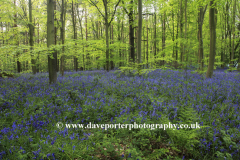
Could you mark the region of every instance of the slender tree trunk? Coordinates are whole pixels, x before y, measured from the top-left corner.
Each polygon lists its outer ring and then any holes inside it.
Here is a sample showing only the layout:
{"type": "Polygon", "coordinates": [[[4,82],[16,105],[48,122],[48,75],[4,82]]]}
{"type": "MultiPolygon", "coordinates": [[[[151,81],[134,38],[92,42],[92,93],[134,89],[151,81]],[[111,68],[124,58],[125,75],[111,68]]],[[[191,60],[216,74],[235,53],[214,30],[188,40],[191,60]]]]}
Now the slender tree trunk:
{"type": "MultiPolygon", "coordinates": [[[[118,16],[118,26],[117,24],[118,28],[118,41],[120,44],[121,39],[121,35],[120,24],[120,17],[119,19],[120,13],[118,16]]],[[[119,63],[119,67],[121,67],[121,47],[119,50],[119,56],[120,62],[119,63]]]]}
{"type": "MultiPolygon", "coordinates": [[[[55,34],[54,29],[54,0],[48,0],[47,3],[47,47],[49,47],[49,50],[51,46],[55,44],[54,39],[55,34]]],[[[49,83],[56,83],[57,79],[57,72],[56,70],[57,66],[56,62],[57,56],[57,54],[54,50],[51,54],[51,50],[48,56],[48,60],[49,78],[49,83]]]]}
{"type": "Polygon", "coordinates": [[[225,60],[227,57],[225,56],[227,56],[226,52],[227,48],[227,43],[226,42],[228,34],[227,28],[227,24],[228,18],[227,20],[228,15],[227,14],[227,10],[224,15],[225,15],[224,18],[224,24],[225,22],[224,26],[225,32],[224,30],[225,34],[225,38],[223,39],[225,39],[224,43],[225,41],[224,45],[224,63],[222,67],[223,69],[226,65],[226,61],[225,60]]]}
{"type": "Polygon", "coordinates": [[[201,6],[199,7],[198,20],[198,36],[199,46],[198,50],[199,54],[198,62],[200,66],[199,67],[200,70],[203,70],[204,65],[203,60],[203,47],[202,32],[202,23],[203,7],[201,6]]]}
{"type": "MultiPolygon", "coordinates": [[[[19,45],[18,31],[16,30],[18,30],[17,25],[17,12],[14,16],[14,28],[15,28],[14,32],[15,32],[14,36],[16,41],[16,45],[19,46],[19,45]]],[[[20,73],[21,71],[21,64],[19,60],[19,52],[17,52],[17,72],[20,73]]],[[[14,0],[14,4],[16,7],[16,0],[14,0]]]]}
{"type": "MultiPolygon", "coordinates": [[[[123,45],[125,41],[123,40],[125,40],[124,35],[124,25],[122,20],[121,34],[122,41],[123,45]]],[[[124,59],[124,55],[126,54],[123,54],[127,51],[125,50],[126,49],[122,50],[121,60],[123,60],[123,62],[121,62],[121,67],[123,65],[124,67],[124,61],[125,63],[124,59]]]]}
{"type": "Polygon", "coordinates": [[[130,61],[134,63],[135,61],[135,54],[134,39],[134,30],[133,23],[134,21],[133,16],[134,18],[133,11],[133,5],[132,7],[133,3],[133,0],[131,0],[130,3],[131,6],[130,9],[128,17],[129,15],[129,36],[130,52],[130,61]]]}
{"type": "MultiPolygon", "coordinates": [[[[75,10],[73,0],[72,3],[72,18],[73,28],[74,40],[76,41],[77,39],[77,34],[76,25],[76,21],[75,10]]],[[[77,71],[78,69],[78,60],[76,56],[74,54],[74,70],[77,71]]],[[[76,49],[74,49],[74,53],[76,54],[76,49]]],[[[75,45],[77,45],[77,44],[75,41],[75,45]]]]}
{"type": "MultiPolygon", "coordinates": [[[[80,26],[81,35],[83,41],[84,38],[83,31],[82,21],[83,13],[84,9],[82,12],[82,16],[80,18],[79,14],[79,10],[77,10],[78,15],[77,13],[78,17],[80,26]]],[[[82,52],[82,60],[83,64],[81,69],[84,70],[85,70],[84,59],[84,47],[83,45],[82,52]]]]}
{"type": "Polygon", "coordinates": [[[209,60],[208,69],[206,74],[206,78],[211,78],[213,74],[214,65],[216,49],[216,25],[217,21],[215,15],[215,14],[217,11],[215,7],[216,7],[216,3],[215,0],[211,0],[210,3],[209,17],[210,33],[210,49],[209,60]]]}
{"type": "MultiPolygon", "coordinates": [[[[137,44],[138,48],[138,63],[140,66],[141,60],[141,48],[142,34],[142,0],[138,0],[138,46],[137,44]]],[[[138,67],[141,68],[141,66],[138,67]]]]}
{"type": "MultiPolygon", "coordinates": [[[[86,27],[86,42],[88,40],[88,29],[87,29],[87,9],[86,9],[86,5],[85,5],[85,24],[86,26],[85,27],[86,27]]],[[[87,55],[86,55],[86,61],[88,61],[86,62],[86,67],[84,67],[84,70],[86,70],[86,68],[88,69],[88,65],[89,65],[89,53],[87,53],[87,55]]],[[[85,58],[83,57],[83,58],[85,58]]],[[[84,59],[83,60],[84,60],[84,59]]]]}
{"type": "MultiPolygon", "coordinates": [[[[175,67],[177,70],[178,66],[178,49],[177,50],[176,48],[175,57],[175,67]]],[[[176,40],[178,40],[178,32],[179,30],[178,31],[179,27],[179,23],[177,23],[177,27],[176,40]]],[[[177,18],[177,22],[181,21],[179,20],[180,18],[179,12],[178,11],[177,18]]],[[[176,45],[177,48],[178,48],[178,41],[177,41],[175,45],[176,45]]]]}
{"type": "Polygon", "coordinates": [[[229,57],[230,61],[229,63],[231,68],[231,59],[232,61],[231,56],[232,58],[231,45],[232,41],[231,40],[232,35],[231,34],[231,28],[229,20],[230,22],[229,18],[230,19],[229,9],[230,7],[229,1],[227,0],[226,6],[226,10],[227,22],[227,30],[229,38],[229,47],[227,49],[230,54],[230,59],[229,57]]]}
{"type": "MultiPolygon", "coordinates": [[[[112,50],[110,54],[111,61],[110,62],[111,70],[115,69],[114,68],[113,55],[112,50]]],[[[111,36],[110,36],[112,40],[111,43],[112,45],[113,43],[113,25],[110,26],[112,26],[111,29],[110,33],[111,31],[111,36]]]]}
{"type": "MultiPolygon", "coordinates": [[[[58,27],[57,29],[56,24],[54,28],[55,33],[54,42],[55,40],[55,45],[57,45],[57,31],[58,27]]],[[[56,4],[57,6],[56,2],[57,3],[56,1],[58,0],[55,0],[54,7],[55,13],[54,18],[55,16],[55,21],[54,19],[55,23],[57,23],[56,9],[56,4]]],[[[60,60],[56,59],[56,63],[57,67],[56,65],[56,70],[58,73],[59,69],[59,61],[60,60]]],[[[58,54],[57,50],[56,53],[57,54],[58,54]]]]}
{"type": "Polygon", "coordinates": [[[108,30],[109,26],[108,21],[108,15],[107,8],[108,10],[107,6],[108,8],[107,3],[108,3],[107,0],[103,0],[104,4],[105,12],[104,20],[105,18],[105,28],[106,42],[106,69],[108,73],[109,71],[109,39],[108,30]]]}
{"type": "Polygon", "coordinates": [[[172,66],[174,66],[174,58],[175,50],[175,46],[174,42],[175,44],[175,40],[174,37],[175,39],[174,34],[174,13],[172,8],[172,22],[173,20],[172,26],[173,30],[172,39],[174,46],[173,44],[173,50],[172,57],[173,61],[172,62],[172,66]]]}
{"type": "MultiPolygon", "coordinates": [[[[25,32],[26,38],[26,45],[30,44],[29,43],[28,36],[28,32],[27,31],[25,32]]],[[[26,67],[25,69],[27,72],[28,68],[28,61],[26,61],[26,67]]],[[[25,49],[25,52],[27,52],[27,49],[25,49]]]]}
{"type": "Polygon", "coordinates": [[[30,23],[29,25],[29,29],[30,41],[29,39],[31,53],[31,57],[32,57],[31,61],[32,65],[32,70],[33,74],[36,74],[36,62],[34,58],[34,54],[33,56],[32,52],[34,44],[33,37],[34,27],[32,23],[32,5],[31,0],[29,0],[29,19],[30,23]]]}
{"type": "MultiPolygon", "coordinates": [[[[62,22],[61,31],[61,35],[62,45],[64,45],[65,37],[65,17],[66,13],[65,4],[65,0],[62,0],[61,16],[61,24],[62,22]]],[[[64,76],[64,69],[65,65],[64,54],[64,46],[62,46],[62,55],[60,61],[61,61],[60,70],[62,76],[64,76]]]]}
{"type": "MultiPolygon", "coordinates": [[[[180,0],[180,19],[179,17],[180,23],[179,21],[180,27],[180,34],[179,32],[180,36],[180,39],[184,38],[183,37],[183,21],[182,23],[183,19],[182,21],[183,17],[183,13],[182,0],[180,0]]],[[[183,56],[184,56],[183,47],[183,43],[181,42],[182,40],[180,42],[180,53],[181,51],[180,55],[181,53],[180,57],[181,55],[180,61],[183,62],[184,61],[183,56]]]]}
{"type": "MultiPolygon", "coordinates": [[[[38,52],[36,64],[36,72],[38,73],[40,70],[40,52],[38,52]]],[[[40,29],[39,24],[39,20],[38,23],[38,39],[37,43],[38,41],[38,45],[39,47],[40,38],[39,31],[40,29]]]]}
{"type": "MultiPolygon", "coordinates": [[[[162,25],[162,45],[163,55],[162,56],[164,59],[165,55],[165,49],[166,43],[165,45],[166,35],[165,37],[166,33],[165,35],[166,27],[166,20],[165,22],[166,15],[165,10],[163,14],[162,25]]],[[[165,62],[163,59],[161,64],[162,66],[166,63],[165,62]]]]}
{"type": "Polygon", "coordinates": [[[147,38],[146,42],[147,40],[146,52],[146,56],[147,64],[147,68],[149,68],[148,59],[148,28],[149,30],[148,25],[148,14],[147,17],[147,23],[146,21],[147,25],[146,29],[147,33],[147,38]]]}
{"type": "Polygon", "coordinates": [[[236,0],[234,0],[233,11],[233,20],[232,29],[233,35],[232,46],[231,59],[231,63],[230,63],[232,68],[233,66],[234,68],[234,47],[235,33],[235,21],[236,7],[236,0]]]}
{"type": "Polygon", "coordinates": [[[187,0],[185,0],[185,29],[184,38],[186,42],[185,41],[184,48],[184,53],[186,57],[186,62],[188,62],[188,57],[186,49],[187,47],[187,0]]]}
{"type": "Polygon", "coordinates": [[[156,46],[157,40],[156,35],[157,37],[156,30],[156,24],[157,26],[156,21],[156,7],[154,7],[154,56],[156,60],[157,56],[156,58],[157,54],[156,53],[157,51],[156,46]]]}
{"type": "Polygon", "coordinates": [[[198,39],[199,43],[198,52],[198,57],[199,69],[203,71],[204,66],[203,55],[204,55],[203,50],[203,41],[202,32],[202,28],[205,12],[207,7],[206,5],[205,10],[203,10],[203,6],[201,5],[199,6],[198,21],[198,39]]]}

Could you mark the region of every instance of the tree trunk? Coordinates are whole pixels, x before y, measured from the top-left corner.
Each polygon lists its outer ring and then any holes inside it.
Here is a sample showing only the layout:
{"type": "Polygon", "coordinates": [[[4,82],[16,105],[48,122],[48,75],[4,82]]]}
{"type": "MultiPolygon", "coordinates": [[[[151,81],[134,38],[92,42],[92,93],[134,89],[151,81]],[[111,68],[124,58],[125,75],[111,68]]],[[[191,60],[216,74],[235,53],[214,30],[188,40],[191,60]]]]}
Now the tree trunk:
{"type": "MultiPolygon", "coordinates": [[[[174,44],[175,39],[173,38],[175,38],[174,35],[174,13],[172,8],[172,19],[173,23],[172,26],[173,30],[172,37],[173,44],[174,44]]],[[[173,61],[172,62],[172,66],[174,66],[174,59],[175,49],[175,45],[173,45],[173,51],[172,56],[173,61]]]]}
{"type": "MultiPolygon", "coordinates": [[[[121,23],[119,16],[121,15],[118,15],[118,26],[117,24],[118,28],[118,43],[120,43],[121,39],[120,33],[121,35],[120,26],[120,21],[121,23]]],[[[119,56],[120,62],[119,63],[119,67],[121,67],[121,47],[119,50],[119,56]]]]}
{"type": "Polygon", "coordinates": [[[134,64],[135,60],[135,54],[134,39],[134,32],[133,21],[134,23],[133,15],[134,17],[133,12],[133,0],[131,0],[130,3],[131,6],[130,9],[128,17],[129,15],[129,36],[130,52],[130,62],[133,62],[134,64]]]}
{"type": "MultiPolygon", "coordinates": [[[[83,36],[83,31],[82,20],[83,16],[81,16],[80,18],[79,14],[79,10],[77,10],[78,15],[77,13],[78,17],[80,26],[81,36],[83,41],[84,37],[83,39],[84,34],[83,36]]],[[[84,45],[82,49],[83,50],[82,53],[82,59],[83,65],[82,66],[82,70],[85,70],[84,59],[84,45]]],[[[83,11],[85,10],[82,10],[82,15],[83,15],[83,11]]]]}
{"type": "Polygon", "coordinates": [[[236,6],[236,0],[234,0],[233,11],[233,20],[232,29],[233,35],[232,46],[231,59],[231,63],[230,63],[232,68],[233,66],[234,68],[234,47],[235,33],[235,20],[236,6]]]}
{"type": "MultiPolygon", "coordinates": [[[[62,0],[61,16],[61,24],[62,22],[61,31],[61,35],[62,45],[64,45],[65,37],[65,19],[66,13],[65,4],[65,0],[62,0]]],[[[65,62],[64,57],[64,46],[62,46],[62,55],[60,61],[61,61],[60,68],[61,75],[64,76],[64,65],[65,67],[64,60],[65,62]]]]}
{"type": "Polygon", "coordinates": [[[157,53],[156,55],[157,50],[156,47],[157,40],[156,35],[157,35],[156,32],[156,24],[157,26],[156,21],[156,7],[154,7],[154,56],[156,60],[157,56],[156,58],[157,53]]]}
{"type": "MultiPolygon", "coordinates": [[[[138,42],[137,44],[138,48],[138,64],[140,65],[141,61],[141,47],[142,33],[142,0],[138,0],[138,40],[137,38],[138,42]]],[[[137,67],[141,68],[141,66],[140,66],[137,67]]]]}
{"type": "MultiPolygon", "coordinates": [[[[38,52],[37,61],[34,62],[38,62],[34,64],[36,64],[36,72],[38,73],[40,70],[40,58],[39,60],[40,56],[40,52],[38,52]]],[[[38,42],[37,40],[39,46],[40,39],[39,30],[40,29],[39,24],[39,20],[38,23],[38,42]]]]}
{"type": "MultiPolygon", "coordinates": [[[[87,9],[86,9],[86,5],[85,5],[85,25],[86,25],[86,42],[88,40],[88,30],[87,30],[87,9]]],[[[89,53],[87,53],[87,55],[86,55],[86,60],[87,62],[86,62],[86,68],[84,64],[84,70],[88,70],[88,65],[89,65],[89,53]],[[87,68],[87,69],[86,69],[87,68]]],[[[84,57],[83,57],[83,60],[84,60],[84,57]]]]}
{"type": "Polygon", "coordinates": [[[108,73],[109,71],[109,39],[108,30],[109,26],[108,21],[108,17],[107,6],[108,8],[107,3],[108,3],[107,0],[103,0],[105,9],[105,17],[104,15],[105,23],[105,28],[106,42],[106,69],[108,73]]]}
{"type": "MultiPolygon", "coordinates": [[[[178,49],[176,49],[175,56],[175,67],[177,70],[178,66],[178,49]]],[[[176,40],[178,40],[178,35],[179,27],[179,23],[177,23],[177,27],[176,40]]],[[[181,21],[179,20],[180,18],[179,12],[177,15],[177,22],[181,21]]],[[[178,41],[176,41],[176,45],[175,43],[176,48],[178,48],[178,41]]]]}
{"type": "MultiPolygon", "coordinates": [[[[17,26],[17,12],[14,16],[14,25],[15,31],[14,29],[15,34],[14,32],[14,37],[16,41],[16,45],[19,46],[19,41],[18,37],[17,33],[18,35],[17,26]]],[[[17,52],[17,72],[20,73],[21,71],[21,64],[19,60],[19,52],[17,52]]],[[[16,0],[14,0],[14,4],[16,7],[16,0]]]]}
{"type": "MultiPolygon", "coordinates": [[[[121,34],[122,41],[123,45],[125,41],[123,40],[125,40],[124,37],[124,25],[122,20],[121,34]]],[[[125,66],[124,65],[124,61],[125,63],[124,59],[124,55],[126,54],[123,54],[127,52],[126,51],[124,48],[122,51],[121,60],[123,60],[123,62],[121,62],[121,65],[125,66]]]]}
{"type": "Polygon", "coordinates": [[[188,62],[188,57],[186,49],[187,47],[187,0],[185,0],[185,30],[184,37],[185,41],[184,48],[184,53],[186,56],[186,62],[188,62]]]}
{"type": "MultiPolygon", "coordinates": [[[[166,27],[166,21],[165,20],[166,16],[166,12],[164,11],[163,15],[162,26],[162,47],[163,53],[162,57],[164,58],[165,56],[165,46],[166,46],[165,42],[166,36],[165,37],[166,33],[165,35],[166,27]]],[[[163,61],[162,59],[161,66],[163,66],[165,62],[164,60],[163,61]]]]}
{"type": "Polygon", "coordinates": [[[146,49],[146,56],[147,64],[147,68],[149,68],[148,61],[148,28],[149,30],[148,25],[148,14],[147,17],[147,23],[146,21],[147,25],[146,29],[147,33],[147,40],[146,38],[147,43],[146,46],[147,44],[146,49]]]}
{"type": "Polygon", "coordinates": [[[205,13],[207,6],[206,6],[204,11],[203,12],[203,7],[200,3],[198,17],[198,40],[199,44],[198,51],[198,57],[199,69],[203,71],[204,66],[203,55],[204,55],[203,50],[203,42],[202,38],[203,40],[202,33],[202,27],[205,13]]]}
{"type": "MultiPolygon", "coordinates": [[[[111,61],[110,62],[111,70],[115,69],[114,68],[113,55],[112,50],[110,54],[111,61]]],[[[112,40],[111,43],[112,45],[113,43],[113,25],[112,25],[110,33],[111,33],[111,36],[110,36],[112,40]]]]}
{"type": "Polygon", "coordinates": [[[217,11],[215,7],[216,7],[216,2],[213,0],[211,0],[210,3],[209,17],[210,33],[210,49],[209,60],[208,69],[206,74],[206,78],[211,78],[213,74],[214,65],[216,49],[216,26],[217,20],[215,19],[215,15],[216,11],[217,11]]]}
{"type": "MultiPolygon", "coordinates": [[[[179,32],[180,36],[180,39],[184,38],[183,37],[183,21],[182,23],[183,19],[182,21],[183,17],[183,13],[182,0],[180,0],[180,18],[179,19],[180,23],[179,21],[180,27],[180,34],[179,32]]],[[[180,60],[182,63],[184,59],[183,58],[184,54],[183,49],[183,43],[181,42],[182,40],[180,42],[180,60]]]]}
{"type": "MultiPolygon", "coordinates": [[[[55,44],[54,39],[55,35],[54,28],[54,0],[48,0],[47,3],[47,47],[49,47],[49,50],[51,46],[55,44]]],[[[56,70],[57,66],[56,61],[57,57],[57,53],[53,50],[54,51],[50,50],[50,52],[48,56],[48,61],[49,79],[49,83],[56,83],[57,79],[57,72],[56,70]]]]}
{"type": "Polygon", "coordinates": [[[232,58],[231,45],[232,41],[231,40],[232,35],[231,34],[231,27],[229,21],[230,13],[229,15],[229,10],[230,6],[229,8],[230,5],[228,1],[228,0],[227,1],[226,5],[226,9],[227,23],[227,32],[229,33],[227,33],[229,37],[229,47],[227,49],[230,54],[230,59],[229,57],[230,61],[229,63],[231,67],[231,56],[232,58]]]}
{"type": "MultiPolygon", "coordinates": [[[[73,36],[74,40],[77,40],[77,34],[76,25],[76,21],[75,10],[73,0],[72,2],[72,19],[74,36],[74,38],[73,36]]],[[[74,70],[77,71],[78,69],[78,60],[76,56],[74,55],[74,70]]],[[[74,53],[75,55],[76,53],[76,49],[74,49],[74,53]]],[[[76,41],[75,44],[76,45],[77,45],[76,41]]]]}
{"type": "Polygon", "coordinates": [[[31,58],[32,68],[33,75],[34,74],[36,74],[36,65],[35,61],[34,56],[32,53],[33,48],[34,44],[33,37],[34,27],[32,23],[32,5],[31,0],[29,0],[29,22],[30,20],[29,29],[30,41],[29,39],[30,47],[32,60],[31,58]]]}

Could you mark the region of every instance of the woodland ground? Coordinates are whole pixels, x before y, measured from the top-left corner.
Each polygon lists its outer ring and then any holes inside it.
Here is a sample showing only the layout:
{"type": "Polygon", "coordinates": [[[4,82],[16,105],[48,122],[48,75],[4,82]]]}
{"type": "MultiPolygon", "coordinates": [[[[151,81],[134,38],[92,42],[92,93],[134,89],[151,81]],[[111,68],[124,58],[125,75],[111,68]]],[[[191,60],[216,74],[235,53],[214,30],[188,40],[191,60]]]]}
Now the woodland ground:
{"type": "Polygon", "coordinates": [[[0,79],[0,159],[7,159],[11,160],[20,159],[85,159],[110,159],[114,160],[127,159],[150,159],[187,159],[214,160],[219,159],[236,160],[240,158],[240,76],[238,72],[225,73],[221,71],[215,71],[212,79],[204,79],[201,75],[187,71],[156,70],[146,75],[140,76],[128,76],[117,73],[101,71],[66,72],[64,77],[58,76],[58,83],[48,86],[48,73],[39,73],[34,76],[30,74],[22,74],[12,79],[0,79]],[[170,122],[174,124],[189,124],[200,123],[201,129],[157,129],[153,130],[147,129],[81,129],[65,128],[61,130],[56,127],[56,122],[83,124],[94,123],[98,124],[113,123],[129,124],[135,122],[139,124],[166,124],[170,122]]]}

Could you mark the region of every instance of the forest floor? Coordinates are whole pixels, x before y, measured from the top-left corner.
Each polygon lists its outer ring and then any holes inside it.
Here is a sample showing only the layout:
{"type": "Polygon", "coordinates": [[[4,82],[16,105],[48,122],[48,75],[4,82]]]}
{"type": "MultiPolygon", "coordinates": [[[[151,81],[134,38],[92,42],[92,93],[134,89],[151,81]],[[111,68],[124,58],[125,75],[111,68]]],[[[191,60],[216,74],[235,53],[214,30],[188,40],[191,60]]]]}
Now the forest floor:
{"type": "Polygon", "coordinates": [[[144,159],[148,160],[185,159],[215,160],[219,159],[235,160],[240,158],[240,74],[236,72],[226,73],[222,71],[215,71],[212,79],[206,79],[200,75],[189,71],[157,70],[141,76],[128,76],[114,72],[96,71],[66,72],[64,77],[59,76],[56,84],[49,85],[48,78],[48,73],[28,74],[23,74],[7,79],[0,79],[0,159],[42,159],[77,160],[100,159],[119,160],[124,159],[131,160],[144,159]],[[137,124],[140,128],[121,128],[124,124],[137,124]],[[107,129],[105,124],[121,124],[121,127],[107,129]],[[81,123],[86,127],[91,124],[99,124],[94,127],[81,128],[81,123]],[[166,128],[171,124],[177,124],[176,128],[166,128]],[[183,125],[188,125],[188,128],[178,128],[183,125]],[[189,128],[192,124],[196,124],[194,128],[189,128]],[[75,129],[73,124],[80,124],[75,129]],[[157,129],[155,124],[159,124],[157,129]]]}

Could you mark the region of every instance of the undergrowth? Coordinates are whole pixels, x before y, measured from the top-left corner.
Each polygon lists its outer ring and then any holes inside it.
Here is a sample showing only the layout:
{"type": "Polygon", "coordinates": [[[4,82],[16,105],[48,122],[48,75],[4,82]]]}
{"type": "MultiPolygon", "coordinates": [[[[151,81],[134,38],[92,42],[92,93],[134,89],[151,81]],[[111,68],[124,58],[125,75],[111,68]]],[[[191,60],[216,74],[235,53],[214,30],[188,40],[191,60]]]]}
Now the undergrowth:
{"type": "Polygon", "coordinates": [[[64,77],[59,76],[57,83],[49,86],[47,73],[40,73],[33,76],[27,73],[10,80],[4,79],[0,80],[0,108],[1,112],[0,155],[1,159],[110,159],[128,159],[150,159],[206,159],[225,159],[232,160],[239,159],[240,137],[239,128],[240,124],[239,103],[240,88],[239,83],[239,75],[235,73],[214,72],[215,77],[210,80],[203,79],[199,74],[190,71],[154,70],[133,70],[129,68],[121,68],[121,71],[107,73],[103,71],[79,72],[66,72],[64,77]],[[132,124],[145,125],[149,124],[148,128],[108,128],[68,128],[65,124],[82,124],[86,126],[90,124],[132,124]],[[177,128],[186,124],[194,128],[177,128]],[[169,126],[173,124],[172,128],[165,128],[164,124],[169,126]],[[159,124],[158,128],[152,124],[159,124]],[[60,129],[56,127],[64,126],[60,129]]]}

